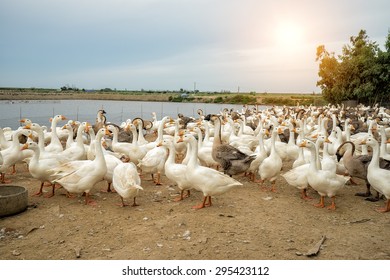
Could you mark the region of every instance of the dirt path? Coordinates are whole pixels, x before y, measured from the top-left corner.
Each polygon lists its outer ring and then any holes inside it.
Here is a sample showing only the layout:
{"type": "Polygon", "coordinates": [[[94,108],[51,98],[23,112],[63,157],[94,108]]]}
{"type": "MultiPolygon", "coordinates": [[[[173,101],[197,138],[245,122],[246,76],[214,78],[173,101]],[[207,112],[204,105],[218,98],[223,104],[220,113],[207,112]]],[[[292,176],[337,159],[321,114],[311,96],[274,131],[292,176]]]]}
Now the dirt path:
{"type": "MultiPolygon", "coordinates": [[[[49,198],[30,196],[38,190],[39,182],[31,178],[24,165],[18,165],[17,174],[7,176],[13,180],[12,184],[26,187],[29,192],[29,207],[27,211],[16,215],[0,219],[0,259],[97,259],[158,259],[162,260],[177,259],[181,260],[200,259],[252,259],[305,260],[310,258],[331,260],[390,259],[390,213],[381,214],[373,210],[377,207],[383,206],[384,202],[372,203],[354,195],[355,192],[364,190],[363,181],[357,186],[346,186],[336,199],[337,209],[333,211],[312,207],[319,197],[313,190],[308,193],[314,197],[314,201],[304,201],[300,198],[298,190],[288,185],[281,176],[277,181],[277,193],[265,192],[260,190],[257,184],[250,182],[245,177],[235,177],[245,185],[215,198],[212,207],[194,211],[191,207],[197,204],[203,199],[200,193],[193,190],[190,197],[180,202],[174,202],[174,198],[178,195],[178,190],[163,176],[163,186],[156,186],[149,180],[149,176],[143,179],[142,185],[144,189],[137,200],[140,206],[122,208],[116,205],[120,200],[116,193],[100,193],[106,187],[106,183],[102,182],[95,186],[91,193],[99,206],[93,207],[84,205],[84,198],[80,196],[73,199],[65,198],[65,189],[57,189],[55,197],[49,198]],[[327,237],[320,248],[318,255],[310,257],[305,255],[323,236],[327,237]]],[[[290,162],[283,169],[288,170],[290,162]]]]}

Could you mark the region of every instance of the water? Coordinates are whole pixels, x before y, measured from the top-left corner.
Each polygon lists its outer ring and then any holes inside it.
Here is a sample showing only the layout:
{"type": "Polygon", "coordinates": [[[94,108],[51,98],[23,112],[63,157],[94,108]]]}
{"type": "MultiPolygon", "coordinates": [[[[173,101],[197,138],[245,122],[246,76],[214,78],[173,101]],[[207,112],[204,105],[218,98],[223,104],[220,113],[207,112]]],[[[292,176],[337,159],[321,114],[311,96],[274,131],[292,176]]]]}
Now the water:
{"type": "Polygon", "coordinates": [[[16,130],[20,125],[20,119],[25,118],[30,118],[33,122],[50,127],[49,119],[54,116],[60,114],[64,115],[68,119],[80,121],[87,121],[93,124],[95,123],[96,114],[99,109],[104,109],[106,112],[107,121],[119,124],[128,119],[132,119],[139,117],[148,120],[152,120],[152,112],[155,112],[160,119],[165,116],[170,116],[176,119],[178,112],[186,116],[191,117],[198,118],[197,110],[202,109],[205,115],[212,113],[218,113],[225,108],[242,111],[242,105],[202,103],[182,103],[160,102],[122,101],[92,100],[14,100],[12,101],[0,101],[0,128],[9,127],[16,130]]]}

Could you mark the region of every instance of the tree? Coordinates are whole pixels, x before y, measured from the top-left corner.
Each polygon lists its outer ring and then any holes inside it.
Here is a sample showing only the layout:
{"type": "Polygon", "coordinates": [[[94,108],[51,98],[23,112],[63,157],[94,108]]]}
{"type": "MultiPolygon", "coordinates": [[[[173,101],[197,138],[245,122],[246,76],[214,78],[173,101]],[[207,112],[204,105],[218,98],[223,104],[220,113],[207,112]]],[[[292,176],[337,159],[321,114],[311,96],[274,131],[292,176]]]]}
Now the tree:
{"type": "Polygon", "coordinates": [[[389,59],[390,35],[388,35],[386,47],[386,51],[381,51],[376,43],[369,40],[365,30],[360,30],[359,35],[350,37],[350,45],[345,45],[342,50],[342,54],[336,58],[334,53],[329,53],[323,45],[317,47],[316,61],[320,61],[318,74],[320,79],[316,84],[321,88],[324,98],[329,102],[334,103],[338,103],[344,100],[356,99],[359,103],[372,104],[382,101],[384,96],[388,96],[389,90],[389,59]]]}

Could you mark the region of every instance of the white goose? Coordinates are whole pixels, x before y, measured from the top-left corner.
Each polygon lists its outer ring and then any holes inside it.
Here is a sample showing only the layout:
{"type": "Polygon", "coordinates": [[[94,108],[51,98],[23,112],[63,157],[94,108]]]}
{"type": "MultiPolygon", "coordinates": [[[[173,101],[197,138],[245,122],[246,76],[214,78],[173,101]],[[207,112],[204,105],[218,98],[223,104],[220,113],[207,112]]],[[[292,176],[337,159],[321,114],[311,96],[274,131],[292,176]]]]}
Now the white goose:
{"type": "MultiPolygon", "coordinates": [[[[84,145],[83,136],[83,132],[84,130],[88,131],[88,127],[91,126],[86,122],[82,122],[79,126],[77,130],[76,142],[70,143],[69,142],[69,147],[66,148],[66,149],[59,153],[59,156],[64,157],[68,159],[68,161],[81,160],[86,160],[87,158],[87,152],[84,145]]],[[[63,128],[69,130],[69,128],[74,129],[68,124],[63,128]]],[[[73,131],[70,131],[68,132],[73,135],[73,131]]]]}
{"type": "MultiPolygon", "coordinates": [[[[104,176],[107,172],[107,168],[101,145],[96,145],[96,156],[94,160],[84,160],[72,161],[55,168],[54,173],[55,179],[52,181],[61,185],[70,193],[85,193],[85,203],[91,205],[96,205],[96,202],[90,199],[89,193],[95,184],[103,180],[104,176]]],[[[97,143],[100,143],[104,135],[108,135],[109,131],[104,128],[100,128],[96,136],[97,143]]]]}
{"type": "Polygon", "coordinates": [[[377,209],[378,212],[390,212],[390,170],[386,169],[379,168],[379,155],[380,151],[379,144],[373,137],[369,137],[362,142],[369,146],[373,149],[373,154],[372,159],[369,165],[367,171],[367,179],[371,186],[376,190],[381,193],[386,197],[387,201],[384,208],[377,209]]]}
{"type": "MultiPolygon", "coordinates": [[[[204,139],[202,142],[202,137],[203,137],[201,129],[198,127],[194,127],[193,129],[196,134],[197,132],[198,142],[198,157],[201,163],[201,165],[208,167],[218,166],[218,163],[213,159],[212,154],[212,144],[211,146],[207,145],[204,145],[204,139]]],[[[189,160],[185,161],[188,162],[188,161],[189,160]]]]}
{"type": "MultiPolygon", "coordinates": [[[[134,146],[133,145],[132,143],[124,142],[120,142],[118,141],[119,131],[118,127],[115,126],[110,124],[106,126],[107,129],[112,132],[113,136],[112,143],[112,150],[117,153],[122,154],[124,154],[130,157],[131,159],[131,155],[129,153],[130,149],[134,146]]],[[[133,137],[133,141],[137,141],[136,137],[133,137]]]]}
{"type": "Polygon", "coordinates": [[[261,129],[257,135],[258,139],[258,146],[257,146],[254,154],[256,157],[251,163],[249,169],[246,171],[251,175],[251,179],[254,183],[256,180],[256,175],[258,172],[260,166],[263,161],[268,155],[266,150],[264,146],[264,136],[269,134],[268,130],[264,129],[261,129]]]}
{"type": "Polygon", "coordinates": [[[124,201],[124,199],[133,198],[133,204],[130,206],[138,206],[136,203],[136,198],[138,195],[139,190],[144,190],[141,186],[141,180],[138,174],[137,169],[134,163],[130,162],[123,162],[118,164],[113,171],[113,182],[112,180],[113,187],[121,198],[121,206],[124,207],[128,205],[124,201]]]}
{"type": "Polygon", "coordinates": [[[142,145],[138,142],[138,138],[139,139],[137,130],[134,124],[130,123],[126,125],[128,126],[127,127],[131,132],[133,136],[133,140],[132,144],[128,146],[127,154],[130,158],[130,161],[134,163],[134,164],[138,164],[141,159],[145,156],[148,151],[147,144],[142,144],[142,145]]]}
{"type": "Polygon", "coordinates": [[[199,165],[197,159],[197,145],[196,140],[194,136],[190,134],[187,134],[179,139],[179,142],[183,141],[190,144],[191,148],[191,157],[189,161],[187,166],[188,170],[185,174],[187,180],[191,182],[194,188],[202,192],[204,197],[203,202],[199,205],[192,207],[195,209],[199,209],[212,205],[211,196],[223,194],[233,188],[233,187],[242,186],[242,183],[220,172],[210,168],[199,165]],[[206,202],[208,198],[208,204],[206,202]]]}
{"type": "Polygon", "coordinates": [[[166,147],[160,146],[161,147],[157,146],[156,147],[148,151],[145,155],[139,162],[137,165],[142,171],[142,174],[147,173],[152,175],[153,180],[156,184],[157,185],[161,185],[161,174],[164,170],[164,167],[166,159],[168,155],[168,152],[166,147]],[[154,174],[157,173],[157,177],[156,181],[154,178],[154,174]]]}
{"type": "Polygon", "coordinates": [[[329,171],[325,170],[321,170],[317,168],[317,161],[318,155],[315,144],[308,140],[303,140],[299,146],[309,148],[311,152],[311,158],[307,178],[309,185],[319,193],[321,197],[320,199],[320,203],[314,206],[322,208],[326,206],[324,200],[326,195],[332,199],[332,204],[327,209],[336,210],[335,197],[337,193],[345,184],[350,178],[338,175],[334,172],[329,171]]]}
{"type": "MultiPolygon", "coordinates": [[[[19,136],[24,135],[30,137],[32,136],[32,131],[25,129],[21,129],[13,132],[12,141],[12,145],[8,148],[4,150],[0,151],[1,155],[2,153],[3,162],[0,166],[1,179],[1,183],[10,183],[11,181],[5,179],[5,173],[10,167],[15,165],[15,164],[33,156],[33,151],[29,150],[20,150],[21,146],[19,142],[19,136]]],[[[16,172],[14,168],[13,174],[16,172]]]]}
{"type": "Polygon", "coordinates": [[[55,189],[55,185],[52,181],[54,172],[53,168],[59,166],[63,163],[55,157],[43,158],[40,157],[41,151],[38,144],[34,142],[28,142],[23,145],[21,149],[24,150],[28,149],[33,150],[34,154],[29,163],[29,171],[32,177],[41,181],[40,188],[38,192],[33,195],[38,196],[42,195],[43,191],[44,183],[49,182],[52,187],[52,192],[45,197],[50,197],[54,196],[55,189]]]}
{"type": "Polygon", "coordinates": [[[5,136],[4,133],[4,131],[1,127],[0,130],[0,150],[3,150],[10,147],[12,145],[12,141],[8,141],[5,136]]]}
{"type": "Polygon", "coordinates": [[[61,143],[57,134],[57,126],[58,122],[63,121],[61,120],[66,120],[66,117],[62,115],[56,115],[54,118],[50,118],[51,124],[51,130],[50,135],[51,133],[51,138],[50,143],[46,146],[45,150],[49,152],[61,152],[63,151],[63,147],[61,143]]]}
{"type": "Polygon", "coordinates": [[[258,172],[261,178],[259,182],[261,183],[261,184],[260,188],[265,189],[263,186],[265,180],[267,180],[267,179],[271,182],[272,186],[271,191],[275,192],[276,191],[275,187],[276,179],[282,168],[282,160],[278,153],[277,152],[275,145],[275,141],[278,134],[278,130],[275,126],[274,128],[271,135],[271,148],[270,155],[266,158],[264,159],[260,165],[259,170],[258,172]]]}
{"type": "Polygon", "coordinates": [[[187,166],[183,164],[179,164],[175,163],[175,146],[173,142],[169,140],[165,139],[157,145],[160,146],[164,146],[168,148],[169,154],[167,159],[165,163],[165,174],[168,179],[172,181],[177,185],[180,190],[180,196],[174,201],[181,201],[186,197],[190,196],[190,190],[192,187],[192,182],[188,181],[186,176],[184,175],[187,171],[187,166]],[[183,196],[185,191],[187,191],[187,196],[183,196]]]}

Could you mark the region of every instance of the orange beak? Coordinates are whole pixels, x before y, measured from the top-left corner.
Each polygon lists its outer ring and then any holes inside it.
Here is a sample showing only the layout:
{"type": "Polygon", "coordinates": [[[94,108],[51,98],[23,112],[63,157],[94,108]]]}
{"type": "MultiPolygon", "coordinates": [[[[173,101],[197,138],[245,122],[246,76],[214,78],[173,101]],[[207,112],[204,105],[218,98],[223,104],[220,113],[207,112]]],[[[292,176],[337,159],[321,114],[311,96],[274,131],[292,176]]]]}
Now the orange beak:
{"type": "Polygon", "coordinates": [[[28,145],[26,142],[21,148],[20,150],[22,150],[20,151],[24,150],[28,149],[28,145]]]}

